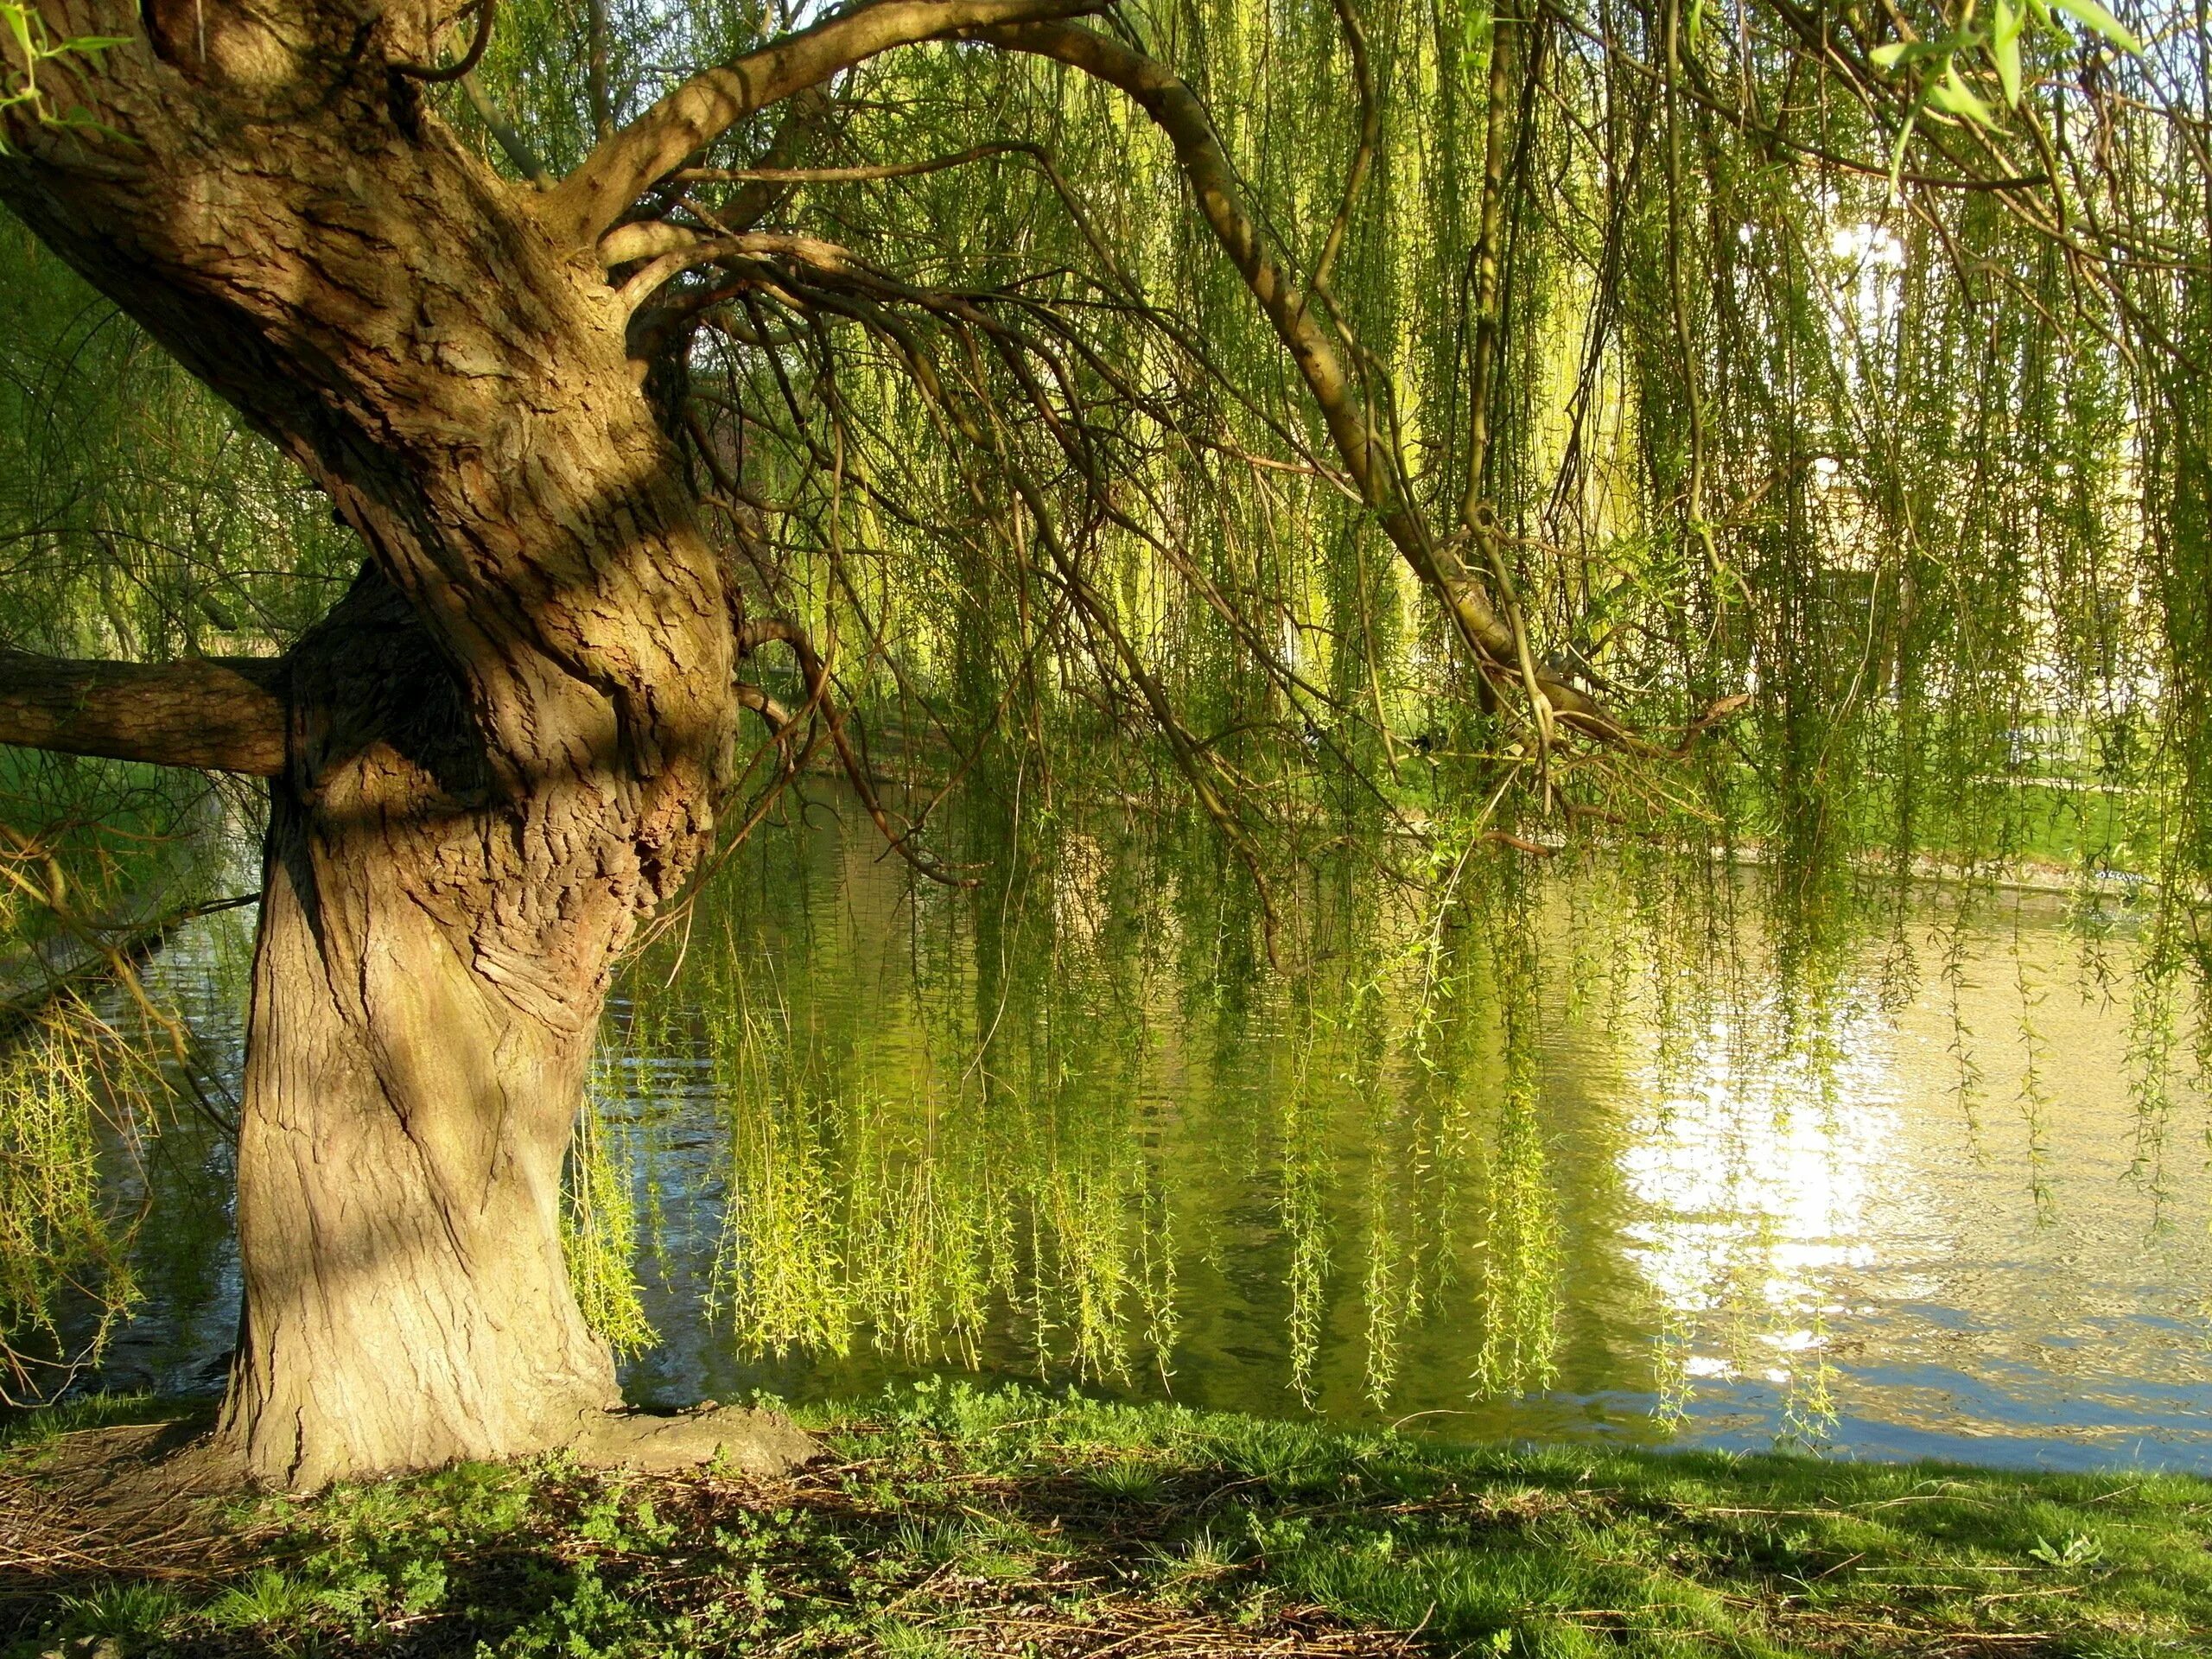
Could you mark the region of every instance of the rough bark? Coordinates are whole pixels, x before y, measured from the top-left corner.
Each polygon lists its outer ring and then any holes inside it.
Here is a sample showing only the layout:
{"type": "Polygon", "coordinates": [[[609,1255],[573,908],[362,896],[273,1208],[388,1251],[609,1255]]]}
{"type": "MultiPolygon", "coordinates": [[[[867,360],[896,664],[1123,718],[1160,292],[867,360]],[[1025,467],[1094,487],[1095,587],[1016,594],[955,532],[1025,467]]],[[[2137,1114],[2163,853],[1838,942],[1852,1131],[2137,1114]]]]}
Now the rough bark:
{"type": "Polygon", "coordinates": [[[162,664],[54,659],[16,652],[0,652],[0,741],[71,753],[274,777],[284,768],[284,664],[276,659],[207,659],[162,664]]]}
{"type": "Polygon", "coordinates": [[[558,1230],[561,1174],[599,1007],[595,991],[503,951],[492,915],[499,900],[530,902],[509,833],[518,818],[498,799],[456,677],[381,577],[372,575],[295,654],[295,762],[273,790],[239,1141],[238,1222],[247,1310],[223,1428],[256,1475],[285,1484],[524,1451],[575,1438],[582,1420],[620,1404],[609,1351],[584,1325],[565,1279],[558,1230]]]}

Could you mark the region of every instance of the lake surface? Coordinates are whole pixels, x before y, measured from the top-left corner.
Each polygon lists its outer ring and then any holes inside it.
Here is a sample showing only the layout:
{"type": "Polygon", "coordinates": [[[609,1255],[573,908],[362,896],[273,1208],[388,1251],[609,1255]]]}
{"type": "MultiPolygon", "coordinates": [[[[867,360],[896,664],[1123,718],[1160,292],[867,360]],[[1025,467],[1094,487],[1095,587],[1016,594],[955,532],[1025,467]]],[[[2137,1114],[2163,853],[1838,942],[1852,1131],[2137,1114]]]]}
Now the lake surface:
{"type": "MultiPolygon", "coordinates": [[[[626,1386],[639,1401],[846,1395],[947,1369],[1217,1407],[1496,1437],[1835,1452],[2065,1467],[2124,1465],[2212,1470],[2211,1193],[2203,1097],[2177,1079],[2146,1093],[2129,923],[2109,912],[2088,930],[2055,895],[1933,889],[1808,931],[1762,926],[1753,876],[1616,857],[1516,869],[1482,856],[1440,868],[1427,898],[1348,865],[1277,899],[1303,919],[1271,969],[1249,886],[1211,842],[1177,840],[1119,810],[1047,823],[968,893],[914,885],[849,802],[826,797],[798,830],[769,828],[636,963],[613,1007],[578,1180],[594,1193],[574,1259],[598,1317],[632,1342],[626,1386]]],[[[213,1135],[179,1128],[147,1153],[156,1204],[138,1249],[147,1300],[105,1362],[111,1385],[215,1386],[236,1320],[224,1147],[213,1135]]],[[[219,1053],[236,1052],[238,943],[209,931],[165,955],[153,975],[219,1053]]]]}

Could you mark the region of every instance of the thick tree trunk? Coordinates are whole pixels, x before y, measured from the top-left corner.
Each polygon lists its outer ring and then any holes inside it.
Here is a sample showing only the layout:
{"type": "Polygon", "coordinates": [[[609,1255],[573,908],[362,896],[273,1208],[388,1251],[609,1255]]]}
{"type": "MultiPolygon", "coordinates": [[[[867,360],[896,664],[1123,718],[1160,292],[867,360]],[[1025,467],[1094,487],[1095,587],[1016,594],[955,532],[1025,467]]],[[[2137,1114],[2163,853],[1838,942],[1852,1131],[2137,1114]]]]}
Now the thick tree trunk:
{"type": "Polygon", "coordinates": [[[567,1282],[557,1228],[562,1173],[601,1000],[597,976],[563,975],[563,964],[500,959],[497,919],[558,906],[557,872],[512,869],[498,850],[559,810],[557,801],[493,794],[456,679],[379,577],[372,575],[293,658],[293,766],[274,785],[238,1152],[238,1225],[246,1289],[242,1337],[221,1433],[256,1477],[286,1486],[526,1451],[577,1440],[581,1424],[620,1402],[607,1346],[586,1328],[567,1282]]]}
{"type": "Polygon", "coordinates": [[[576,1439],[580,1417],[620,1404],[607,1345],[586,1330],[567,1281],[557,1228],[562,1173],[587,1046],[586,1035],[518,1014],[410,895],[400,862],[364,852],[360,832],[326,823],[313,806],[282,801],[272,825],[238,1151],[238,1221],[246,1289],[241,1340],[222,1428],[254,1476],[284,1486],[528,1451],[576,1439]]]}

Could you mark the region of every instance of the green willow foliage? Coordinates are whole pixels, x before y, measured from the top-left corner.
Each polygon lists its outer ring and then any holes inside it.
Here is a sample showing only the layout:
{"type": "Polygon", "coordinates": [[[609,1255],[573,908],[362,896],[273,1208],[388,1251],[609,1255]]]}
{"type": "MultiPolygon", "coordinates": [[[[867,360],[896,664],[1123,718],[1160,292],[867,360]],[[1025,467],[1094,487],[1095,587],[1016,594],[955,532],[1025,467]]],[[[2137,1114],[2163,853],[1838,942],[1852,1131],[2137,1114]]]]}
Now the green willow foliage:
{"type": "MultiPolygon", "coordinates": [[[[893,732],[950,747],[962,774],[1042,799],[1104,752],[1180,773],[1246,851],[1318,799],[1342,812],[1461,817],[1548,838],[1617,828],[1759,850],[1784,901],[1815,922],[1866,869],[2039,861],[2150,875],[2191,906],[2211,874],[2204,673],[2205,43],[2193,14],[2127,14],[2143,51],[2123,51],[2083,6],[2015,31],[2018,108],[2005,108],[2000,51],[1967,11],[1694,5],[1163,3],[1117,7],[1107,24],[1176,67],[1205,99],[1258,216],[1295,273],[1330,264],[1322,308],[1359,370],[1363,403],[1438,537],[1476,503],[1537,658],[1663,747],[1732,694],[1752,693],[1751,711],[1671,760],[1597,743],[1546,756],[1516,685],[1481,686],[1341,471],[1292,365],[1192,211],[1166,143],[1119,95],[1052,66],[969,46],[908,51],[861,67],[799,110],[761,116],[688,174],[677,213],[798,228],[839,243],[872,274],[857,286],[703,276],[675,302],[704,316],[682,386],[699,477],[740,541],[754,604],[837,640],[840,683],[893,732]],[[813,173],[766,182],[716,173],[761,162],[813,173]]],[[[590,13],[540,3],[509,18],[482,74],[489,100],[556,170],[696,61],[810,16],[710,6],[590,13]]],[[[2170,917],[2170,956],[2201,950],[2193,923],[2170,917]]]]}
{"type": "MultiPolygon", "coordinates": [[[[1564,842],[1754,856],[1783,979],[1816,1005],[1851,917],[1902,905],[1904,881],[1931,864],[1988,876],[2026,861],[2070,871],[2082,893],[2155,891],[2136,1015],[2148,1116],[2205,1033],[2190,1026],[2212,861],[2212,181],[2206,25],[2177,6],[2121,7],[2132,52],[2086,1],[1999,38],[1967,8],[1756,0],[1132,0],[1093,21],[1173,66],[1203,97],[1259,222],[1342,346],[1399,487],[1517,620],[1534,666],[1585,688],[1637,735],[1608,742],[1554,731],[1514,676],[1478,675],[1348,478],[1290,361],[1197,215],[1167,143],[1120,94],[1052,65],[966,43],[897,52],[736,130],[670,188],[671,216],[806,232],[848,250],[849,282],[772,263],[681,278],[652,316],[697,332],[651,379],[756,611],[804,625],[877,753],[913,784],[899,844],[929,849],[934,802],[965,787],[1042,836],[1083,798],[1143,796],[1216,819],[1228,884],[1254,884],[1249,926],[1188,934],[1230,965],[1300,961],[1323,930],[1292,870],[1354,839],[1396,880],[1479,904],[1507,1084],[1488,1229],[1529,1263],[1552,1248],[1515,1010],[1577,976],[1548,955],[1515,865],[1564,842]]],[[[330,599],[357,553],[282,465],[54,264],[22,243],[0,250],[0,283],[17,324],[0,344],[0,640],[69,655],[278,650],[330,599]]],[[[916,1187],[894,1113],[837,1130],[883,1140],[875,1203],[938,1278],[894,1268],[893,1233],[837,1245],[868,1269],[831,1296],[815,1146],[855,1103],[814,1095],[762,989],[731,986],[736,1023],[713,1045],[728,1089],[778,1103],[734,1150],[760,1198],[731,1211],[721,1294],[766,1343],[843,1344],[856,1320],[898,1332],[972,1330],[1014,1248],[982,1184],[916,1187]]],[[[513,0],[475,79],[440,96],[498,168],[561,170],[690,70],[819,15],[718,0],[513,0]]],[[[7,822],[92,868],[126,868],[115,826],[172,837],[197,788],[117,768],[10,759],[7,822]]],[[[1159,1263],[1121,1283],[1083,1251],[1149,1189],[1108,1143],[1095,1170],[1023,1211],[1052,1217],[1049,1309],[1085,1367],[1123,1364],[1099,1300],[1154,1294],[1159,1263]]],[[[639,1221],[613,1200],[614,1151],[598,1139],[580,1154],[571,1245],[600,1320],[629,1343],[650,1334],[618,1274],[639,1221]]],[[[1498,1377],[1541,1375],[1542,1311],[1491,1286],[1498,1377]]],[[[788,746],[762,741],[734,830],[751,828],[824,732],[819,707],[788,746]]],[[[1379,1253],[1370,1312],[1382,1327],[1414,1317],[1422,1291],[1379,1253]]],[[[1411,1004],[1414,1046],[1461,972],[1375,978],[1411,1004]]],[[[1732,886],[1692,918],[1726,973],[1732,886]]],[[[1295,1237],[1315,1211],[1306,1177],[1286,1168],[1281,1218],[1295,1237]]],[[[753,667],[787,705],[811,701],[763,646],[753,667]]],[[[0,1310],[0,1327],[48,1316],[36,1289],[0,1310]]]]}
{"type": "MultiPolygon", "coordinates": [[[[1929,950],[1930,917],[1786,971],[1764,910],[1709,861],[1648,850],[1545,865],[1457,859],[1427,893],[1381,879],[1363,851],[1346,854],[1296,894],[1326,957],[1323,970],[1284,976],[1222,946],[1259,932],[1255,899],[1224,875],[1213,832],[1122,811],[1058,817],[1008,845],[1002,813],[953,814],[943,833],[993,871],[982,901],[909,887],[857,824],[779,835],[632,966],[607,1035],[595,1122],[619,1126],[634,1190],[657,1193],[637,1269],[645,1294],[687,1319],[689,1284],[702,1279],[715,1337],[754,1362],[808,1361],[807,1386],[863,1387],[886,1366],[976,1365],[1203,1396],[1236,1376],[1239,1402],[1395,1412],[1433,1402],[1440,1374],[1475,1400],[1589,1381],[1592,1345],[1646,1326],[1664,1408],[1680,1415],[1694,1399],[1693,1353],[1782,1385],[1790,1432],[1815,1445],[1834,1416],[1820,1330],[1843,1280],[1786,1206],[1834,1198],[1819,1149],[1838,1127],[1885,1113],[1884,1000],[1916,1001],[1883,962],[1895,944],[1929,950]],[[1670,1223],[1643,1206],[1693,1184],[1670,1223]]],[[[2045,922],[2022,954],[2017,920],[1969,944],[1980,1146],[2034,1165],[2035,1050],[2013,1028],[2040,1016],[2007,976],[2063,984],[2071,944],[2045,922]]],[[[2054,1179],[2107,1225],[2116,1198],[2065,1167],[2054,1179]]]]}

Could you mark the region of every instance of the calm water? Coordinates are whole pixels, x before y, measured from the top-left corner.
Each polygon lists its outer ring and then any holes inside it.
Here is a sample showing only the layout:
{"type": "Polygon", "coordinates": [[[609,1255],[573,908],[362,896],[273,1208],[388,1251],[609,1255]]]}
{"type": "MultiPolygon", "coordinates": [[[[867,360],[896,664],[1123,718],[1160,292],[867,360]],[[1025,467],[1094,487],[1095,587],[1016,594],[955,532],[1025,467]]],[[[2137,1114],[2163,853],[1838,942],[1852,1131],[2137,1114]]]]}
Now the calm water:
{"type": "MultiPolygon", "coordinates": [[[[2137,1087],[2127,926],[2088,939],[2047,896],[1996,894],[1961,923],[1951,894],[1808,943],[1754,926],[1745,880],[1608,861],[1507,880],[1462,866],[1440,910],[1370,876],[1319,880],[1298,900],[1311,931],[1278,944],[1302,969],[1269,970],[1255,921],[1215,849],[1164,846],[1126,817],[1046,829],[974,893],[915,892],[855,814],[817,810],[803,832],[772,832],[642,958],[610,1013],[593,1135],[578,1166],[599,1194],[578,1269],[611,1327],[656,1338],[628,1362],[633,1398],[843,1395],[948,1367],[1245,1410],[1433,1427],[1451,1434],[1817,1450],[2073,1467],[2132,1463],[2212,1471],[2212,1333],[2204,1301],[2212,1210],[2203,1100],[2177,1082],[2163,1105],[2137,1087]]],[[[140,1253],[149,1299],[109,1359],[110,1382],[210,1387],[236,1318],[219,1143],[180,1132],[150,1154],[158,1203],[140,1253]]],[[[236,1043],[235,946],[173,950],[158,972],[218,1047],[236,1043]]]]}

